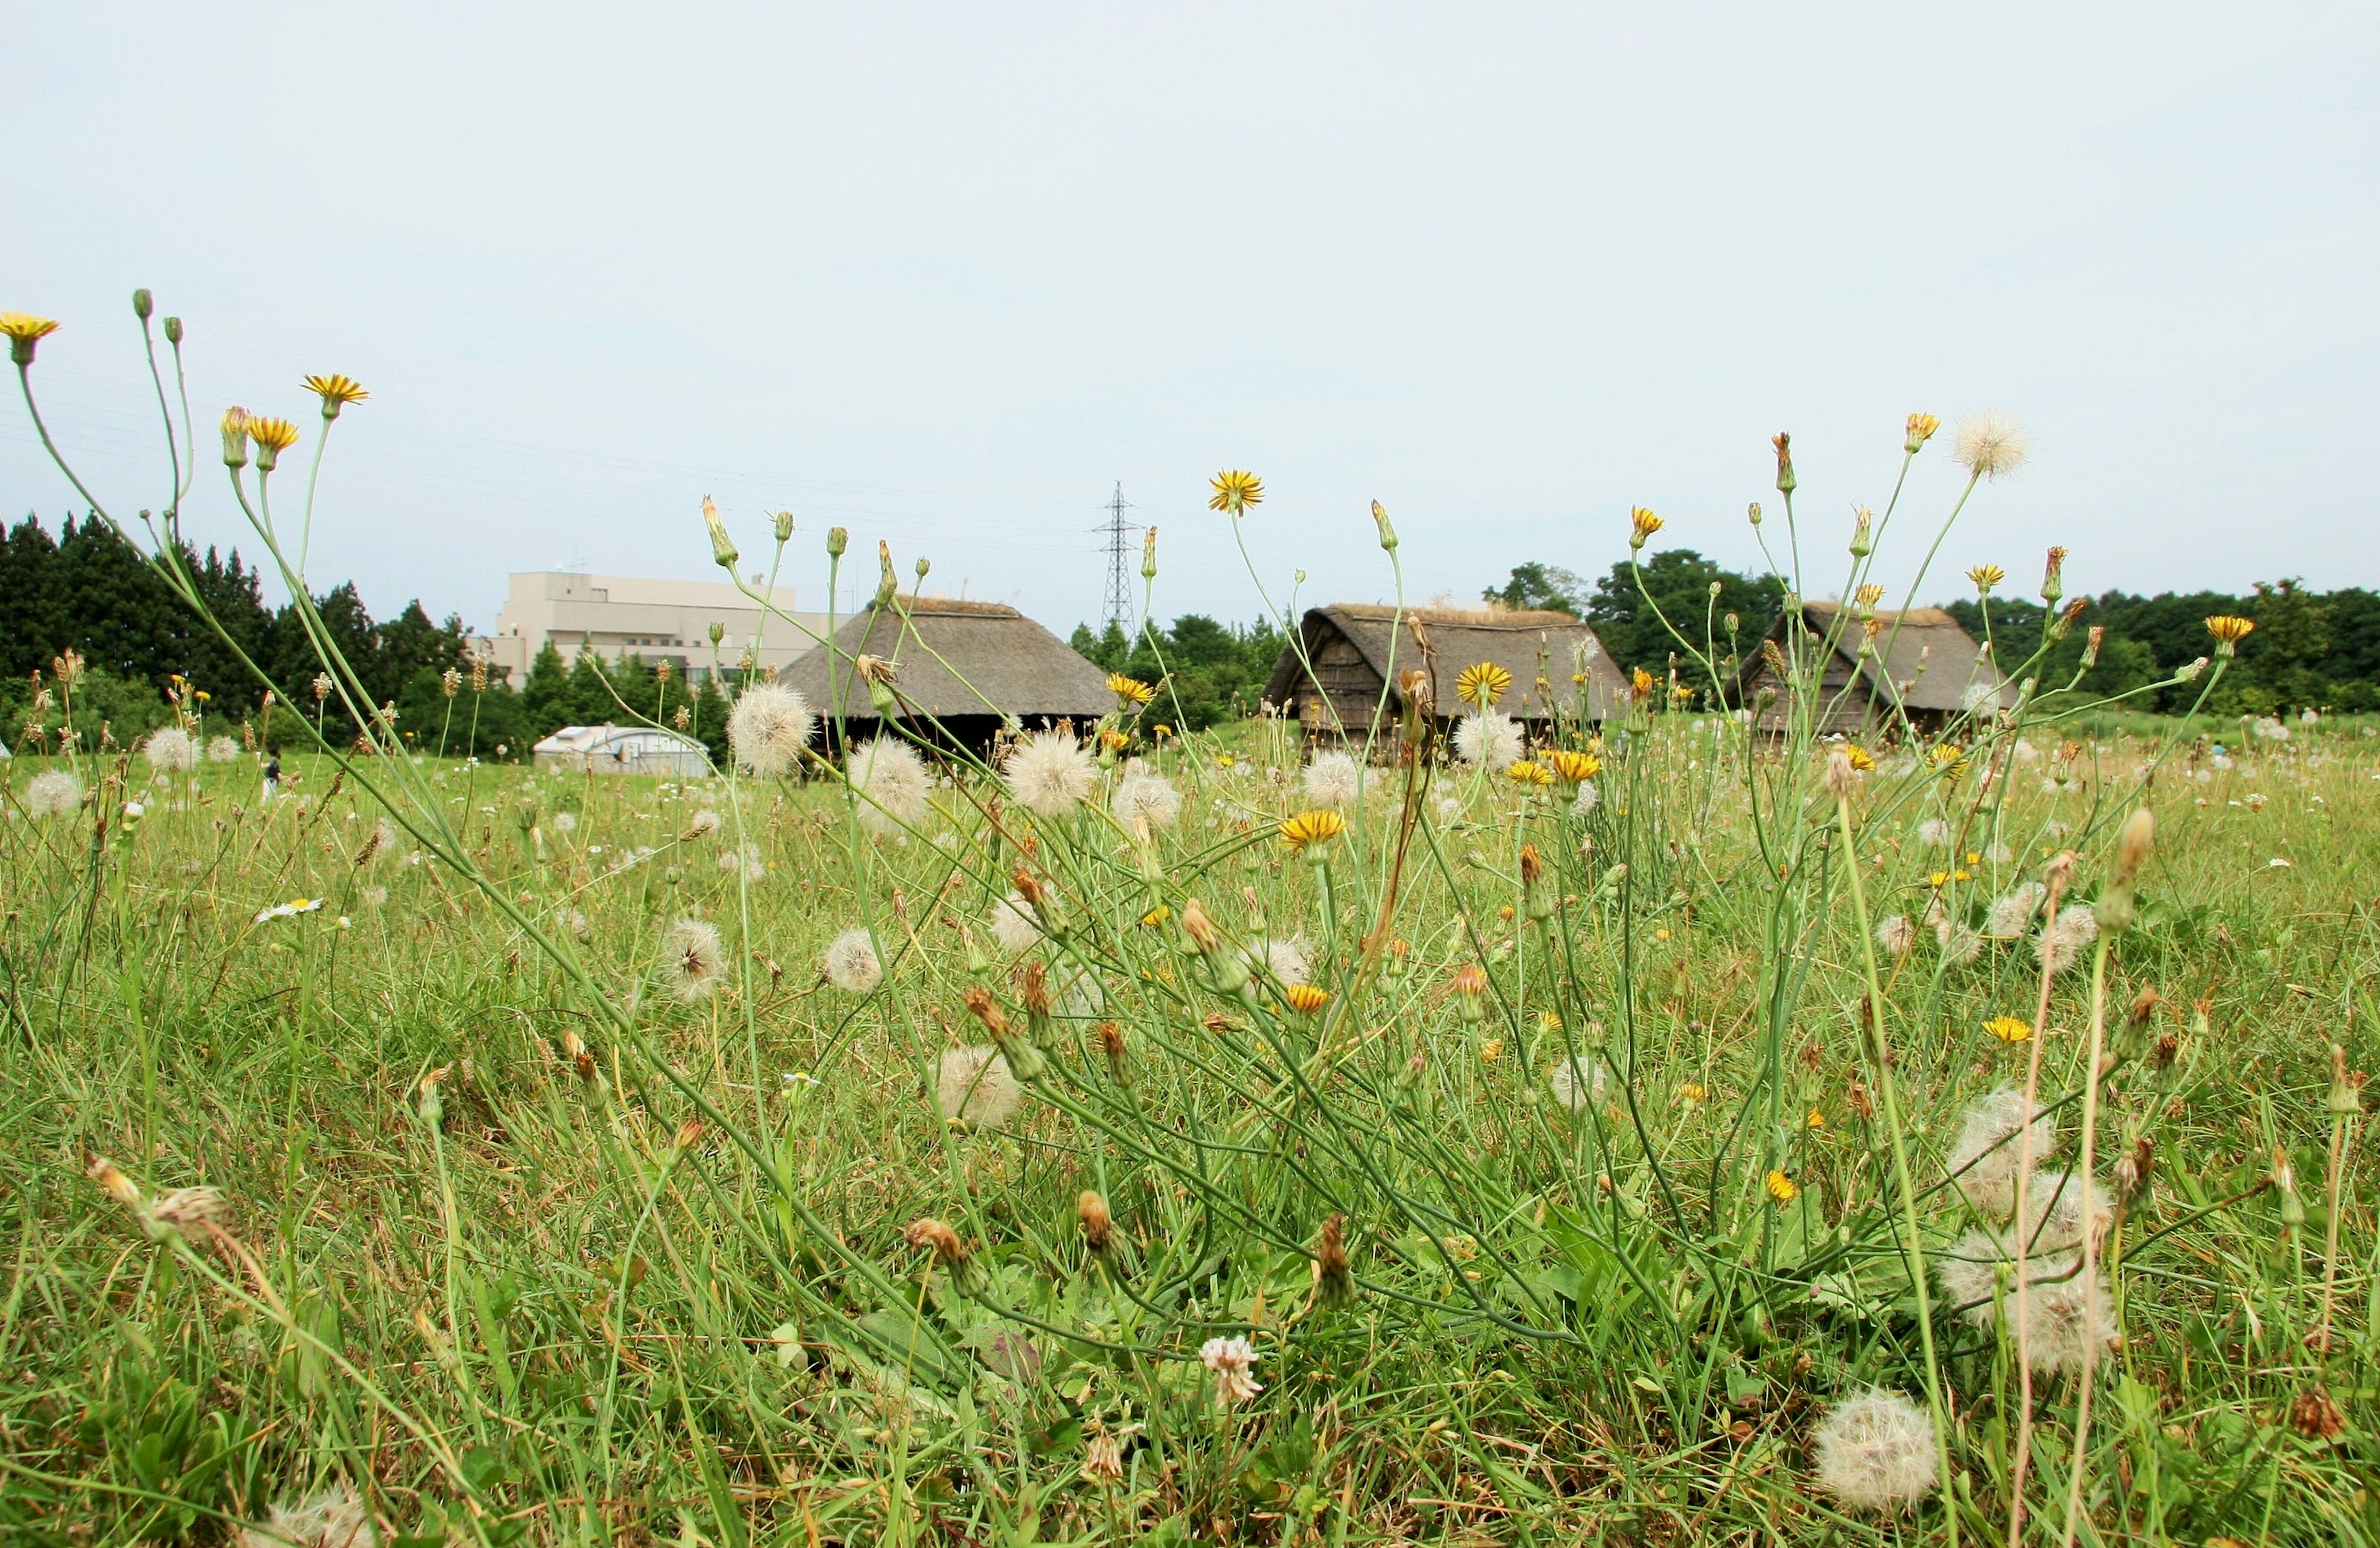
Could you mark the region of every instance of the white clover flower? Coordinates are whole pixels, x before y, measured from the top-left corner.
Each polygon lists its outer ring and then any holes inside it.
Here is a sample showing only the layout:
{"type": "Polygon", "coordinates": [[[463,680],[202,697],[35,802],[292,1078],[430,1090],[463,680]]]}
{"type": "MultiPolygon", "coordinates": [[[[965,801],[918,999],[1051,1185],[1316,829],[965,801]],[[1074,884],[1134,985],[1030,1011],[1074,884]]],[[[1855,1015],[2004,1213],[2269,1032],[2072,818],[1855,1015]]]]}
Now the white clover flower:
{"type": "Polygon", "coordinates": [[[199,748],[189,732],[178,726],[165,726],[155,731],[141,744],[142,756],[153,769],[161,773],[189,771],[199,760],[199,748]]]}
{"type": "Polygon", "coordinates": [[[978,1131],[1002,1129],[1017,1107],[1023,1094],[1002,1057],[993,1046],[963,1046],[944,1051],[937,1069],[936,1094],[939,1109],[944,1120],[978,1131]]]}
{"type": "Polygon", "coordinates": [[[1307,801],[1316,806],[1335,808],[1343,807],[1356,801],[1360,794],[1363,779],[1362,768],[1353,756],[1342,751],[1327,751],[1315,756],[1305,770],[1303,782],[1307,801]]]}
{"type": "Polygon", "coordinates": [[[68,816],[79,807],[83,795],[83,783],[76,774],[65,768],[51,768],[34,776],[25,790],[25,803],[35,816],[68,816]]]}
{"type": "Polygon", "coordinates": [[[1184,799],[1170,780],[1153,773],[1135,773],[1120,781],[1111,800],[1110,809],[1116,821],[1129,832],[1136,820],[1145,823],[1152,833],[1170,828],[1178,820],[1184,799]]]}
{"type": "Polygon", "coordinates": [[[836,988],[851,995],[864,995],[876,986],[882,978],[881,967],[870,935],[865,928],[853,928],[837,935],[825,950],[822,966],[824,976],[836,988]]]}
{"type": "Polygon", "coordinates": [[[866,797],[856,804],[860,821],[872,831],[882,835],[917,823],[928,813],[930,780],[922,759],[908,744],[888,737],[880,737],[856,747],[846,760],[846,773],[854,789],[866,797]]]}
{"type": "Polygon", "coordinates": [[[1003,765],[1002,776],[1014,800],[1032,813],[1048,817],[1062,817],[1088,797],[1097,780],[1097,767],[1091,753],[1070,734],[1047,730],[1017,741],[1003,765]]]}
{"type": "Polygon", "coordinates": [[[706,998],[720,986],[725,969],[724,948],[718,929],[704,921],[689,917],[679,919],[663,936],[660,954],[663,978],[678,999],[690,1002],[706,998]]]}
{"type": "Polygon", "coordinates": [[[789,687],[772,683],[758,683],[746,687],[730,713],[727,729],[731,747],[739,765],[762,779],[780,776],[796,765],[814,731],[814,719],[803,695],[789,687]]]}
{"type": "Polygon", "coordinates": [[[1466,715],[1459,721],[1454,736],[1455,753],[1465,762],[1492,773],[1500,772],[1520,757],[1524,743],[1522,728],[1511,717],[1489,708],[1466,715]]]}
{"type": "Polygon", "coordinates": [[[1933,1423],[1927,1412],[1901,1394],[1873,1389],[1833,1407],[1814,1435],[1813,1446],[1818,1482],[1843,1503],[1854,1508],[1895,1512],[1924,1497],[1939,1481],[1938,1457],[1933,1423]]]}
{"type": "Polygon", "coordinates": [[[1215,1378],[1218,1401],[1227,1408],[1245,1403],[1261,1392],[1262,1385],[1252,1379],[1253,1367],[1260,1358],[1245,1336],[1212,1337],[1202,1346],[1199,1358],[1215,1378]]]}

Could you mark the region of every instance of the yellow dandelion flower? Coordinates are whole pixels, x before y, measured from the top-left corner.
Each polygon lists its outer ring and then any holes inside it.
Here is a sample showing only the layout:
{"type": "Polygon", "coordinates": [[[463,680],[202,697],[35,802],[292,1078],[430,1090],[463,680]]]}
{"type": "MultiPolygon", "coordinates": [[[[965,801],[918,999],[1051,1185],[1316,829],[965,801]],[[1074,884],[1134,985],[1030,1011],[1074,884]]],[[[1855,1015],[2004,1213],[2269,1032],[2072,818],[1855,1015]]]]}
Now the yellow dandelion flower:
{"type": "Polygon", "coordinates": [[[1459,697],[1483,709],[1499,702],[1512,682],[1512,673],[1494,662],[1480,662],[1464,669],[1458,676],[1456,685],[1459,697]]]}
{"type": "Polygon", "coordinates": [[[1707,1094],[1705,1086],[1698,1082],[1689,1082],[1682,1083],[1677,1090],[1677,1097],[1680,1102],[1689,1105],[1699,1104],[1706,1100],[1707,1094]]]}
{"type": "Polygon", "coordinates": [[[1503,1043],[1502,1038],[1493,1038],[1481,1044],[1479,1051],[1481,1059],[1485,1062],[1493,1063],[1500,1058],[1503,1043]]]}
{"type": "Polygon", "coordinates": [[[1544,761],[1557,778],[1567,783],[1576,784],[1596,777],[1601,770],[1601,760],[1591,754],[1565,749],[1548,753],[1544,761]]]}
{"type": "Polygon", "coordinates": [[[1775,1203],[1780,1205],[1791,1203],[1801,1191],[1798,1186],[1782,1169],[1773,1169],[1767,1174],[1765,1183],[1767,1192],[1775,1203]]]}
{"type": "Polygon", "coordinates": [[[1152,734],[1156,737],[1161,739],[1172,735],[1172,729],[1169,723],[1158,723],[1152,727],[1152,734]]]}
{"type": "Polygon", "coordinates": [[[1825,1129],[1826,1119],[1821,1110],[1815,1106],[1808,1109],[1805,1120],[1805,1127],[1813,1131],[1825,1129]]]}
{"type": "Polygon", "coordinates": [[[2006,578],[2006,573],[2003,568],[1996,564],[1985,563],[1972,567],[1966,573],[1967,576],[1976,587],[1980,594],[1988,594],[1991,589],[2006,578]]]}
{"type": "Polygon", "coordinates": [[[1329,990],[1308,984],[1289,986],[1285,992],[1286,1000],[1292,1010],[1301,1014],[1311,1015],[1320,1010],[1327,1003],[1330,998],[1329,990]]]}
{"type": "Polygon", "coordinates": [[[0,334],[9,338],[12,362],[19,366],[28,366],[33,363],[38,341],[57,330],[60,324],[54,320],[17,311],[0,311],[0,334]]]}
{"type": "Polygon", "coordinates": [[[302,379],[301,384],[321,397],[324,419],[335,419],[343,406],[368,399],[370,394],[360,384],[345,374],[310,375],[302,379]]]}
{"type": "Polygon", "coordinates": [[[1952,879],[1949,872],[1937,870],[1930,873],[1927,879],[1930,886],[1938,889],[1948,884],[1952,879]]]}
{"type": "Polygon", "coordinates": [[[250,416],[245,421],[245,429],[251,441],[261,449],[276,453],[292,447],[301,437],[297,426],[286,420],[266,417],[250,416]]]}
{"type": "Polygon", "coordinates": [[[1665,524],[1663,519],[1648,508],[1634,507],[1632,511],[1631,550],[1641,550],[1649,538],[1659,531],[1665,524]]]}
{"type": "Polygon", "coordinates": [[[1212,495],[1209,502],[1209,509],[1237,515],[1244,514],[1245,508],[1260,503],[1264,497],[1262,480],[1246,470],[1225,470],[1215,475],[1211,480],[1212,495]]]}
{"type": "Polygon", "coordinates": [[[2252,620],[2234,615],[2211,615],[2204,620],[2206,628],[2217,642],[2216,655],[2228,657],[2235,654],[2237,647],[2256,626],[2252,620]]]}
{"type": "Polygon", "coordinates": [[[1282,821],[1279,826],[1280,838],[1292,853],[1302,853],[1313,847],[1326,843],[1344,831],[1347,825],[1345,816],[1334,809],[1319,808],[1302,812],[1282,821]]]}
{"type": "Polygon", "coordinates": [[[1938,430],[1939,421],[1937,417],[1924,413],[1912,413],[1907,417],[1905,449],[1912,456],[1938,430]]]}
{"type": "Polygon", "coordinates": [[[1970,851],[1964,854],[1964,863],[1969,865],[1973,865],[1979,864],[1982,858],[1979,852],[1970,851]]]}
{"type": "Polygon", "coordinates": [[[1526,759],[1520,759],[1508,766],[1506,771],[1507,777],[1514,782],[1541,787],[1551,785],[1556,778],[1551,771],[1537,762],[1526,759]]]}
{"type": "Polygon", "coordinates": [[[1111,752],[1121,752],[1130,744],[1131,738],[1128,734],[1121,731],[1111,729],[1100,733],[1100,744],[1103,748],[1111,752]]]}
{"type": "Polygon", "coordinates": [[[1632,698],[1641,700],[1650,696],[1656,684],[1656,681],[1649,670],[1640,667],[1633,670],[1631,680],[1632,698]]]}
{"type": "Polygon", "coordinates": [[[1864,772],[1872,771],[1876,767],[1876,761],[1873,755],[1864,747],[1856,744],[1847,744],[1844,749],[1850,765],[1855,771],[1864,772]]]}
{"type": "Polygon", "coordinates": [[[1871,582],[1864,584],[1857,587],[1855,593],[1856,601],[1863,606],[1872,606],[1884,597],[1886,588],[1880,584],[1871,582]]]}
{"type": "Polygon", "coordinates": [[[1120,704],[1144,706],[1153,701],[1157,690],[1152,686],[1124,674],[1115,673],[1106,678],[1106,687],[1116,695],[1120,704]]]}
{"type": "Polygon", "coordinates": [[[2026,1020],[2003,1014],[1983,1022],[1983,1030],[1999,1041],[2011,1046],[2029,1041],[2033,1034],[2032,1024],[2026,1020]]]}
{"type": "Polygon", "coordinates": [[[1970,871],[1962,867],[1953,872],[1953,880],[1960,882],[1971,881],[1973,877],[1970,871]]]}
{"type": "Polygon", "coordinates": [[[1155,927],[1163,924],[1172,916],[1172,912],[1169,905],[1160,904],[1141,917],[1139,922],[1143,926],[1155,927]]]}

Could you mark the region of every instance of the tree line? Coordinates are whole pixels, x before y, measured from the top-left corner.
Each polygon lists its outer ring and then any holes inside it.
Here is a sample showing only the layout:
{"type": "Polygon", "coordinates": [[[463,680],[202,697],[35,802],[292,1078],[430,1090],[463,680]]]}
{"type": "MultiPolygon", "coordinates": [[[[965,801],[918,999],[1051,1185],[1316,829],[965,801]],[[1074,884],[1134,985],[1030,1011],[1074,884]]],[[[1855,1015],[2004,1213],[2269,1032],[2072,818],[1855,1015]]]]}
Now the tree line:
{"type": "Polygon", "coordinates": [[[1121,671],[1152,684],[1165,679],[1165,691],[1150,712],[1156,721],[1180,721],[1179,729],[1194,731],[1257,712],[1266,683],[1286,644],[1286,634],[1268,618],[1245,626],[1227,625],[1203,613],[1179,616],[1169,628],[1149,624],[1131,637],[1112,620],[1097,635],[1086,624],[1078,624],[1068,641],[1073,648],[1110,672],[1121,671]]]}
{"type": "MultiPolygon", "coordinates": [[[[2038,672],[2044,686],[2062,688],[2081,671],[2080,692],[2102,697],[2144,688],[2212,649],[2204,618],[2221,613],[2251,618],[2256,624],[2208,707],[2225,715],[2304,709],[2380,710],[2380,593],[2359,587],[2313,593],[2295,578],[2255,583],[2247,594],[2204,591],[2143,596],[2117,589],[2060,603],[2082,606],[2070,632],[2050,647],[2038,672]],[[2094,626],[2103,630],[2095,664],[2082,666],[2094,626]]],[[[1505,586],[1487,588],[1484,599],[1498,605],[1565,611],[1587,619],[1618,665],[1665,673],[1675,644],[1661,618],[1699,643],[1706,624],[1722,657],[1730,650],[1723,619],[1736,615],[1735,650],[1747,656],[1782,611],[1786,588],[1779,577],[1736,573],[1686,548],[1656,552],[1642,562],[1642,588],[1634,568],[1622,562],[1594,581],[1558,566],[1536,561],[1514,567],[1505,586]]],[[[2046,609],[2040,601],[1994,595],[1987,604],[1970,595],[1940,605],[1972,635],[1995,639],[2000,658],[2012,662],[2030,656],[2042,638],[2046,609]]],[[[2143,693],[2126,702],[2145,711],[2181,711],[2196,701],[2198,687],[2183,685],[2143,693]]]]}

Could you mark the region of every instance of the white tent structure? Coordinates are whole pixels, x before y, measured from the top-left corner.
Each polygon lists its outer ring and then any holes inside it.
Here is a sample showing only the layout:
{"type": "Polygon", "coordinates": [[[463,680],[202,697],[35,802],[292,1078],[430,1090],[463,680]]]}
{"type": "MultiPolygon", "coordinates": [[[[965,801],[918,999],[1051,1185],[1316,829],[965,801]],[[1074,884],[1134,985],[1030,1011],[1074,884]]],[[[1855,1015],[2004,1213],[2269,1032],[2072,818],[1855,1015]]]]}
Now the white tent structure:
{"type": "Polygon", "coordinates": [[[533,747],[534,762],[539,768],[608,774],[703,776],[712,772],[708,753],[700,743],[670,731],[646,727],[604,725],[565,727],[533,747]]]}

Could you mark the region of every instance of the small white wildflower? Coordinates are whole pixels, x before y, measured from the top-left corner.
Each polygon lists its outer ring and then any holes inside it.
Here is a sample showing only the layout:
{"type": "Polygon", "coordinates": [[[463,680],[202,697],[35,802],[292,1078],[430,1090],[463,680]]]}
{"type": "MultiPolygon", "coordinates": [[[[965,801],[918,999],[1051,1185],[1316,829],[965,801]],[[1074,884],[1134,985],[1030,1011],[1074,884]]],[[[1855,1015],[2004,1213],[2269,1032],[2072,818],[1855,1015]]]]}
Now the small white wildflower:
{"type": "Polygon", "coordinates": [[[1215,1378],[1218,1401],[1227,1408],[1246,1402],[1262,1391],[1262,1385],[1252,1379],[1253,1367],[1260,1359],[1245,1336],[1210,1338],[1202,1346],[1199,1358],[1215,1378]]]}

